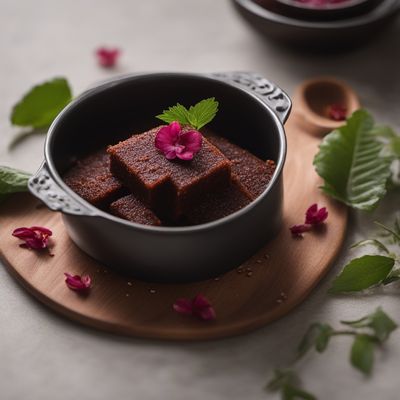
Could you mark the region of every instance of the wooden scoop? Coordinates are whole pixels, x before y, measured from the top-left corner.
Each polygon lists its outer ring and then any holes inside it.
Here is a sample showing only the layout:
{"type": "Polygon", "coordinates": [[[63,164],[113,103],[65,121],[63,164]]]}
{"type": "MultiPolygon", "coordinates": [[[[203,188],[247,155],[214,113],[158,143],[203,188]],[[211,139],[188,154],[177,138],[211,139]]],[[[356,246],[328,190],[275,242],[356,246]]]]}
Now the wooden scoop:
{"type": "Polygon", "coordinates": [[[322,136],[335,129],[343,125],[343,121],[336,121],[329,117],[329,108],[333,105],[338,105],[344,107],[347,111],[347,116],[351,115],[354,111],[360,108],[360,103],[356,94],[348,85],[341,81],[330,77],[320,77],[305,81],[297,88],[293,98],[294,108],[297,119],[301,122],[303,127],[312,135],[322,136]]]}

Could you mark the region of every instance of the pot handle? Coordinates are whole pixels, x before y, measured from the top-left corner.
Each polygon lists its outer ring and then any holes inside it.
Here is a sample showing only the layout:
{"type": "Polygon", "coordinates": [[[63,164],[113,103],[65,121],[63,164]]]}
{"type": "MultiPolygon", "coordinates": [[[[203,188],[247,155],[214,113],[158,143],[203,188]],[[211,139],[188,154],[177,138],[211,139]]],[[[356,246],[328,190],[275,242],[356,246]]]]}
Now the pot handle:
{"type": "Polygon", "coordinates": [[[229,72],[227,73],[220,73],[212,74],[212,76],[226,82],[234,84],[255,94],[275,112],[282,124],[285,123],[291,111],[292,103],[288,95],[281,89],[273,83],[256,73],[246,72],[229,72]]]}
{"type": "Polygon", "coordinates": [[[79,216],[83,215],[87,216],[94,215],[94,212],[81,203],[75,200],[70,196],[52,179],[46,162],[43,162],[38,171],[29,179],[28,186],[29,189],[32,194],[43,202],[47,207],[53,211],[60,211],[66,214],[79,216]]]}

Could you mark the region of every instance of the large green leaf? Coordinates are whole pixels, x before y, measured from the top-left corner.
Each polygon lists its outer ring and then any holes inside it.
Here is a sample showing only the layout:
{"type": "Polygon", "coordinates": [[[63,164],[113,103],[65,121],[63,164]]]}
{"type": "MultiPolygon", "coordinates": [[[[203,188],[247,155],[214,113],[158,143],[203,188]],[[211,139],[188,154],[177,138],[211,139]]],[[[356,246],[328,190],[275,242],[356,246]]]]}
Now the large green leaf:
{"type": "Polygon", "coordinates": [[[392,158],[382,154],[384,144],[380,141],[379,128],[374,126],[373,117],[366,110],[357,110],[348,120],[346,124],[330,133],[323,139],[319,151],[314,160],[317,173],[324,179],[323,191],[329,195],[350,206],[358,209],[367,210],[372,210],[386,193],[387,182],[391,175],[390,167],[392,158]]]}
{"type": "Polygon", "coordinates": [[[13,125],[24,126],[35,128],[41,128],[48,127],[63,108],[71,101],[72,97],[71,90],[67,81],[65,78],[55,78],[55,79],[45,82],[32,88],[13,108],[11,116],[11,121],[13,125]]]}
{"type": "Polygon", "coordinates": [[[329,290],[330,293],[341,293],[361,291],[381,283],[386,279],[393,268],[395,261],[393,258],[379,255],[366,255],[359,258],[354,259],[346,265],[341,273],[337,276],[329,290]]]}
{"type": "Polygon", "coordinates": [[[27,184],[31,174],[4,166],[0,166],[0,194],[6,194],[10,193],[27,191],[27,184]]]}

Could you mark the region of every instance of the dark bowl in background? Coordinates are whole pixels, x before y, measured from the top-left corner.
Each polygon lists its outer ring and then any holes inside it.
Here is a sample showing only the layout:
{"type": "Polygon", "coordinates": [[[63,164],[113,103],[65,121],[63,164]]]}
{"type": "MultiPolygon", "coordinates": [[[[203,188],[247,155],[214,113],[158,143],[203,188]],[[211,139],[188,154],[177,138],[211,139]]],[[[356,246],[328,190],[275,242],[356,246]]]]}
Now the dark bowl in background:
{"type": "Polygon", "coordinates": [[[257,75],[248,73],[232,73],[207,75],[175,73],[160,73],[135,75],[119,78],[91,90],[80,96],[64,109],[50,127],[45,144],[45,160],[39,171],[30,179],[29,186],[31,192],[45,203],[50,209],[62,212],[64,223],[71,238],[82,250],[108,267],[147,281],[176,282],[194,281],[217,276],[240,265],[278,232],[281,226],[283,198],[282,170],[286,153],[286,140],[283,125],[290,111],[291,103],[286,94],[272,83],[257,75]],[[241,210],[222,219],[205,224],[187,227],[156,227],[137,224],[123,220],[100,210],[83,200],[63,182],[62,175],[71,165],[74,160],[92,149],[117,142],[133,133],[145,131],[159,124],[154,116],[164,109],[178,102],[189,105],[209,97],[215,97],[220,103],[219,112],[210,125],[210,129],[249,150],[260,158],[275,160],[277,167],[270,184],[258,198],[241,210]]]}
{"type": "Polygon", "coordinates": [[[368,12],[354,17],[330,21],[309,21],[284,15],[261,6],[255,0],[232,0],[233,4],[242,17],[255,29],[276,43],[280,43],[298,48],[328,53],[332,51],[345,50],[361,45],[375,38],[380,33],[392,25],[400,11],[400,0],[383,0],[374,8],[368,12]]]}
{"type": "Polygon", "coordinates": [[[270,5],[274,4],[277,11],[281,14],[289,17],[310,20],[318,20],[322,21],[348,18],[358,16],[370,11],[384,0],[349,0],[339,3],[333,3],[321,6],[316,6],[309,3],[304,3],[292,0],[255,0],[255,2],[269,9],[270,5]]]}

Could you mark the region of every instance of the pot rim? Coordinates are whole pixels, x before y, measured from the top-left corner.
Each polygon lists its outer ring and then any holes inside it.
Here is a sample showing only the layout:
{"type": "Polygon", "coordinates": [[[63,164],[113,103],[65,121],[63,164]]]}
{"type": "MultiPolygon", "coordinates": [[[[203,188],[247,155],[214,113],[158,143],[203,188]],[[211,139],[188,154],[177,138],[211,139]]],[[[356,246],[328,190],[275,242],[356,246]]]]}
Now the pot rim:
{"type": "Polygon", "coordinates": [[[372,11],[366,14],[360,15],[346,19],[343,19],[331,21],[310,21],[293,18],[285,15],[281,15],[271,11],[254,2],[253,0],[231,0],[236,4],[243,9],[255,16],[259,17],[265,21],[267,21],[282,25],[300,28],[314,29],[318,29],[326,31],[349,28],[354,28],[374,23],[388,17],[393,16],[400,11],[400,5],[394,0],[385,0],[372,11]]]}
{"type": "Polygon", "coordinates": [[[124,226],[145,232],[153,232],[173,234],[180,234],[211,230],[222,225],[227,224],[235,220],[243,217],[251,210],[264,200],[277,183],[281,176],[286,157],[287,147],[285,132],[283,124],[273,109],[255,94],[233,82],[227,82],[211,75],[199,73],[169,72],[156,72],[154,73],[143,73],[131,74],[120,76],[102,83],[98,86],[90,89],[78,96],[61,111],[50,126],[46,137],[44,153],[45,159],[50,175],[57,185],[79,204],[82,204],[93,213],[81,215],[77,217],[99,217],[124,226]],[[51,147],[54,140],[55,131],[59,125],[70,112],[92,96],[106,91],[110,88],[141,78],[167,78],[169,77],[190,77],[196,79],[204,79],[215,81],[220,84],[232,87],[243,92],[261,105],[271,116],[278,130],[278,136],[280,147],[275,171],[271,180],[265,190],[254,200],[249,204],[241,209],[227,216],[211,222],[191,226],[177,227],[152,226],[135,223],[125,220],[103,211],[89,203],[81,197],[66,185],[54,166],[51,151],[51,147]]]}

